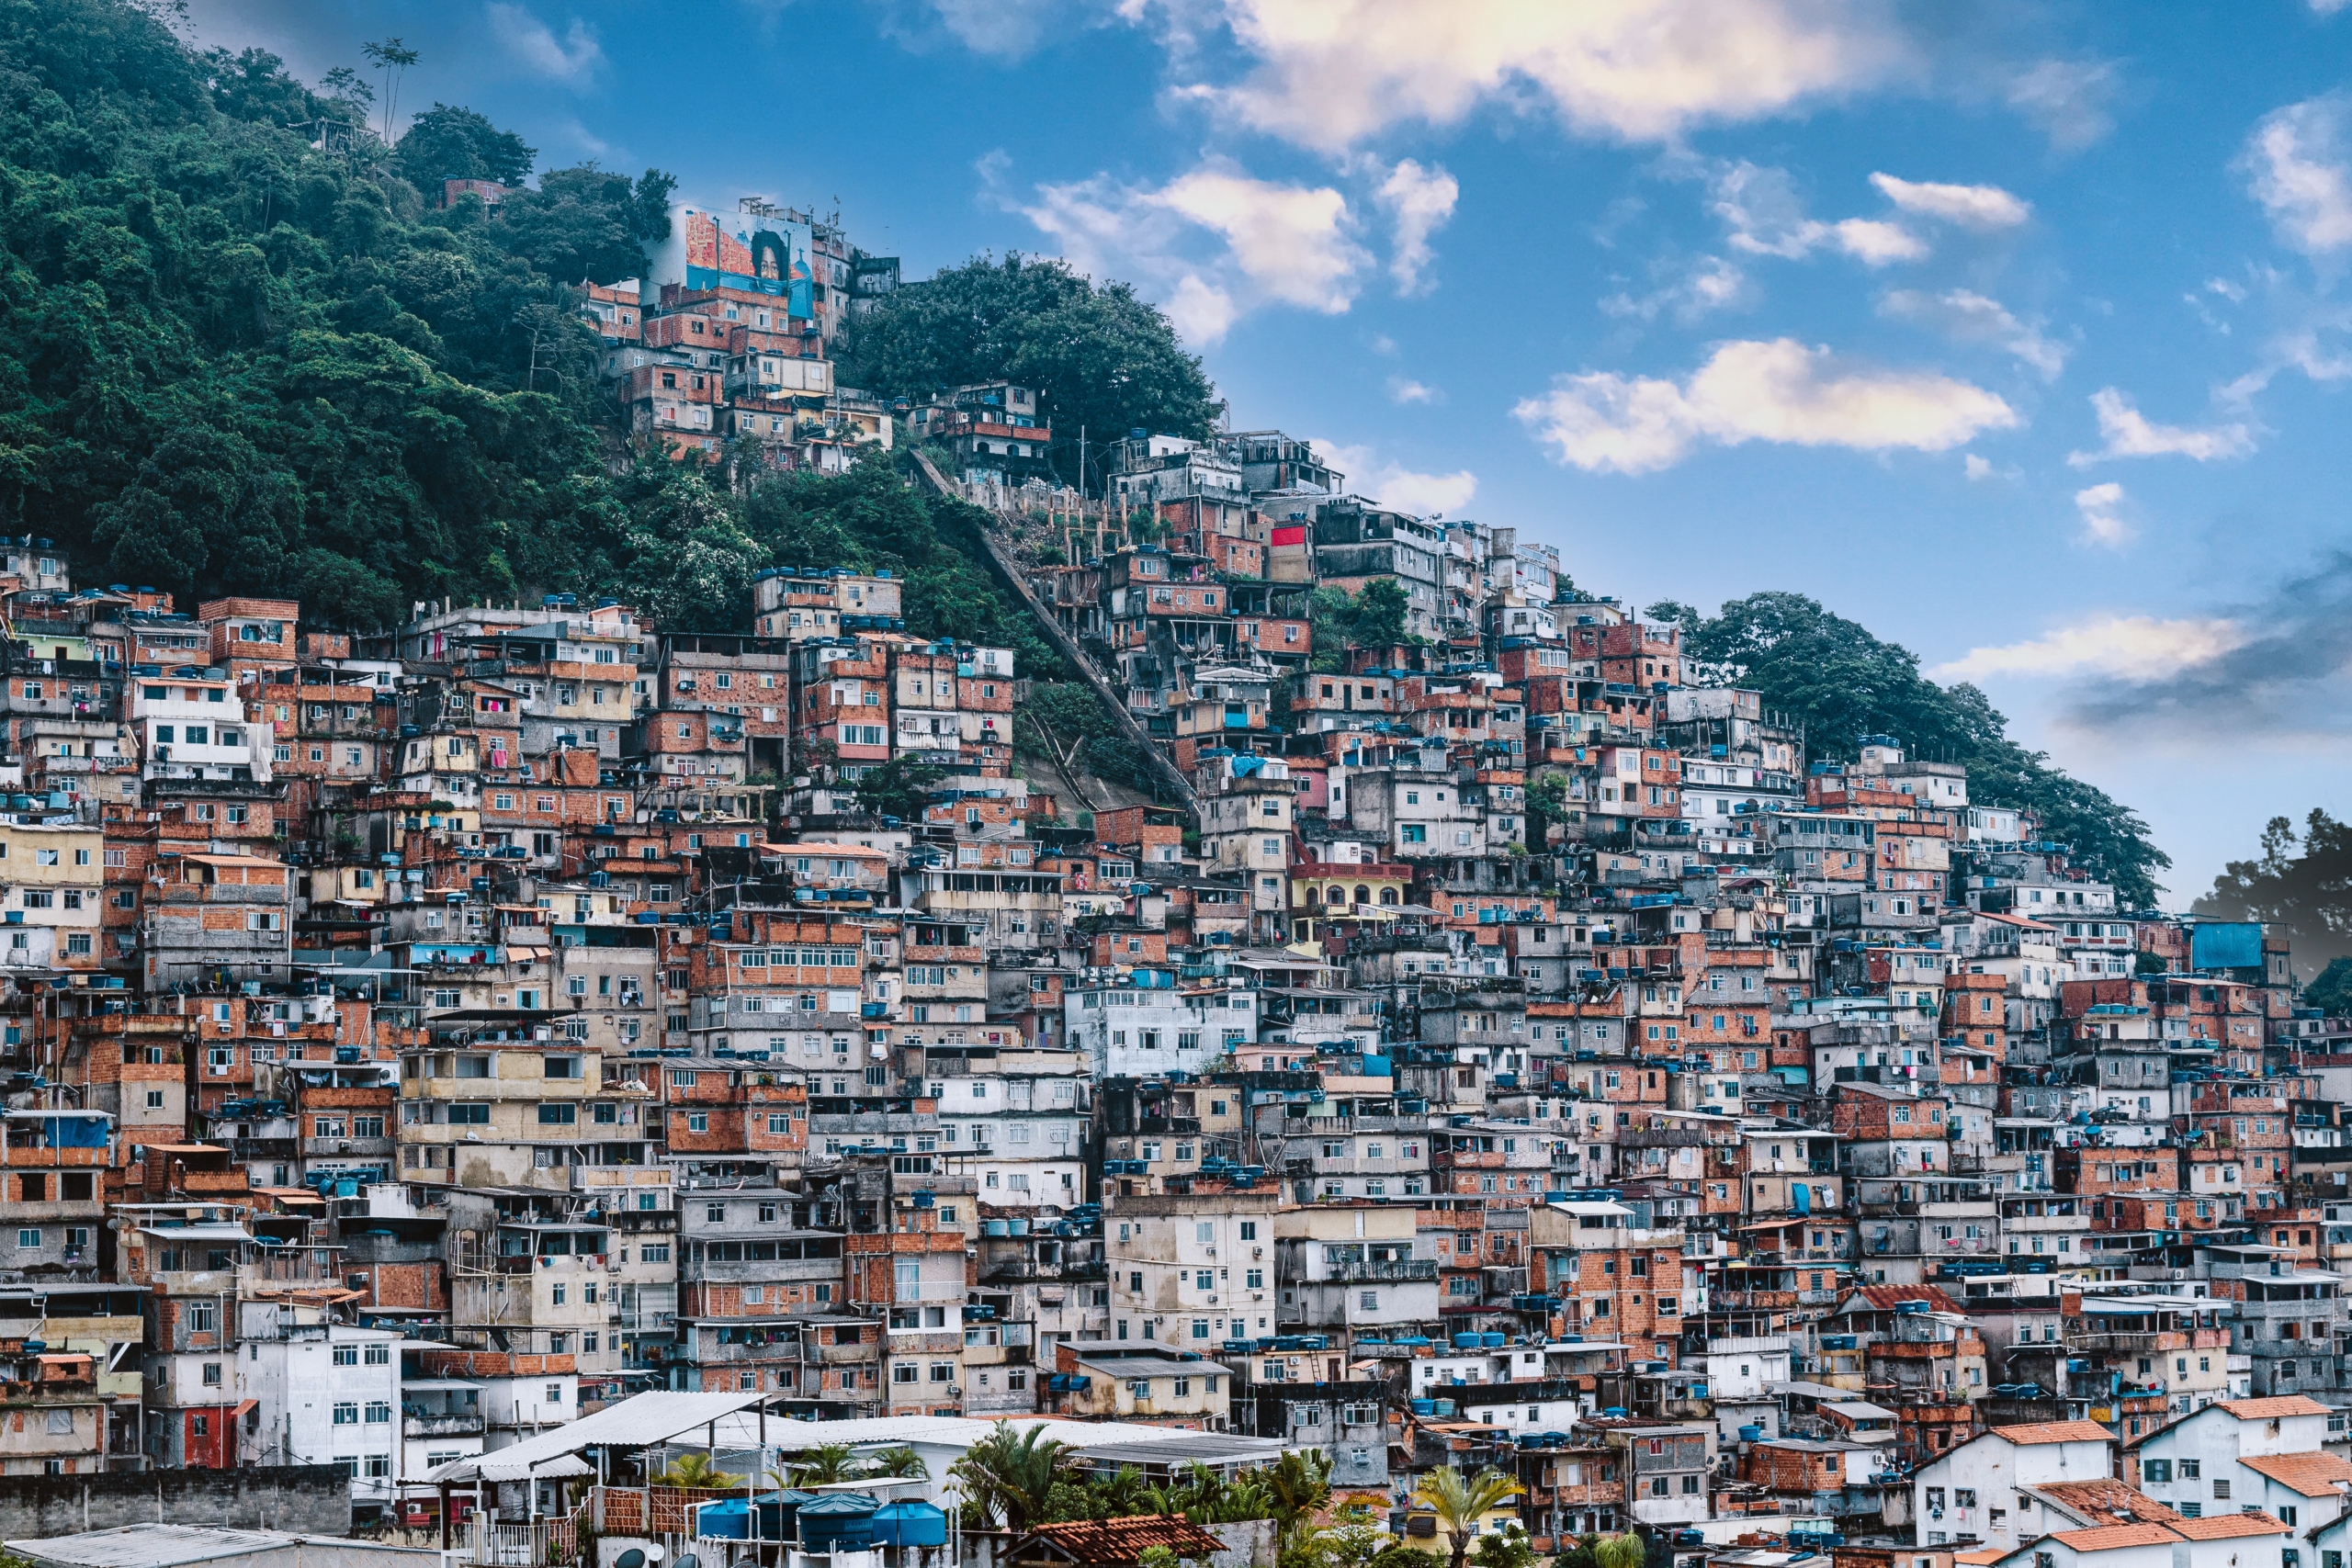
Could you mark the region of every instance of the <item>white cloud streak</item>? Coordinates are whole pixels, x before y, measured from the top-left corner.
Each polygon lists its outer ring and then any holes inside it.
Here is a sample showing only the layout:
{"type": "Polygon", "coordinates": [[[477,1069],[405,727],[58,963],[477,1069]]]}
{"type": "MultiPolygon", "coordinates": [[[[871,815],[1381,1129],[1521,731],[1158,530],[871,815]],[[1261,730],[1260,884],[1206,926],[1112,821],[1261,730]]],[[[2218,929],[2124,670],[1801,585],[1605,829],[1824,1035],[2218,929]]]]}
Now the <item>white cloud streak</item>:
{"type": "Polygon", "coordinates": [[[1880,300],[1881,313],[1925,325],[1962,343],[1990,344],[2015,356],[2051,380],[2062,372],[2069,352],[2066,346],[2048,339],[2038,327],[2025,323],[1996,300],[1967,289],[1954,289],[1938,295],[1917,290],[1894,290],[1880,300]]]}
{"type": "Polygon", "coordinates": [[[1410,296],[1428,292],[1434,284],[1423,276],[1433,257],[1429,239],[1452,217],[1460,193],[1457,181],[1441,167],[1425,168],[1411,159],[1400,161],[1377,188],[1377,201],[1392,216],[1395,236],[1390,270],[1400,293],[1410,296]]]}
{"type": "Polygon", "coordinates": [[[1870,181],[1899,209],[1970,228],[1992,230],[2015,227],[2025,222],[2030,214],[2030,204],[1998,186],[1911,182],[1883,173],[1873,173],[1870,181]]]}
{"type": "Polygon", "coordinates": [[[1228,162],[1211,160],[1158,188],[1125,185],[1105,175],[1077,183],[1039,186],[1034,202],[1019,209],[1054,241],[1073,265],[1094,276],[1129,276],[1161,300],[1185,338],[1196,344],[1216,343],[1249,310],[1277,303],[1334,315],[1351,308],[1371,257],[1353,239],[1354,220],[1342,193],[1331,187],[1286,185],[1252,178],[1228,162]]]}
{"type": "Polygon", "coordinates": [[[1309,443],[1329,464],[1345,475],[1350,492],[1415,515],[1425,516],[1441,512],[1456,513],[1468,504],[1478,486],[1474,472],[1464,469],[1444,474],[1419,472],[1385,458],[1373,445],[1349,446],[1315,439],[1309,443]]]}
{"type": "Polygon", "coordinates": [[[522,5],[492,0],[485,8],[492,32],[511,56],[537,75],[573,85],[586,82],[605,60],[594,30],[582,18],[571,18],[561,39],[522,5]]]}
{"type": "Polygon", "coordinates": [[[2180,455],[2199,462],[2229,459],[2252,453],[2257,444],[2253,427],[2243,422],[2199,427],[2157,424],[2146,419],[2120,391],[2110,386],[2094,394],[2091,400],[2106,446],[2097,451],[2071,452],[2067,462],[2080,468],[2112,459],[2180,455]]]}
{"type": "Polygon", "coordinates": [[[2126,496],[2120,483],[2108,482],[2080,490],[2074,498],[2083,526],[2085,542],[2109,548],[2119,548],[2134,536],[2134,532],[2119,513],[2126,496]]]}
{"type": "Polygon", "coordinates": [[[1488,103],[1548,108],[1578,132],[1633,141],[1664,141],[1700,125],[1753,120],[1887,80],[1912,68],[1912,53],[1878,0],[1832,7],[1803,0],[1484,0],[1438,12],[1412,0],[1123,0],[1120,12],[1134,21],[1159,14],[1180,45],[1214,17],[1258,64],[1235,86],[1191,85],[1184,95],[1216,103],[1254,129],[1313,147],[1339,151],[1397,123],[1453,125],[1488,103]]]}
{"type": "Polygon", "coordinates": [[[2352,102],[2338,93],[2311,99],[2275,110],[2259,123],[2238,163],[2248,178],[2250,192],[2265,209],[2280,241],[2313,257],[2330,256],[2352,245],[2352,178],[2346,169],[2346,115],[2352,102]]]}
{"type": "Polygon", "coordinates": [[[2107,615],[2061,628],[2025,642],[1973,649],[1964,656],[1927,671],[1936,681],[1979,680],[1993,676],[2050,677],[2091,675],[2137,682],[2160,680],[2208,663],[2245,644],[2251,636],[2241,623],[2226,617],[2159,618],[2143,615],[2107,615]]]}
{"type": "Polygon", "coordinates": [[[1709,172],[1710,208],[1725,225],[1729,247],[1748,254],[1797,261],[1822,248],[1841,252],[1873,268],[1925,257],[1929,252],[1927,243],[1897,223],[1856,218],[1832,223],[1808,218],[1787,171],[1741,161],[1718,164],[1709,172]]]}
{"type": "Polygon", "coordinates": [[[2013,428],[2019,421],[2011,407],[1991,391],[1931,372],[1846,366],[1828,351],[1786,339],[1726,342],[1686,381],[1596,372],[1561,378],[1548,393],[1521,400],[1512,412],[1563,463],[1590,471],[1640,474],[1671,467],[1702,445],[1737,446],[1751,441],[1862,450],[1948,450],[1985,431],[2013,428]]]}

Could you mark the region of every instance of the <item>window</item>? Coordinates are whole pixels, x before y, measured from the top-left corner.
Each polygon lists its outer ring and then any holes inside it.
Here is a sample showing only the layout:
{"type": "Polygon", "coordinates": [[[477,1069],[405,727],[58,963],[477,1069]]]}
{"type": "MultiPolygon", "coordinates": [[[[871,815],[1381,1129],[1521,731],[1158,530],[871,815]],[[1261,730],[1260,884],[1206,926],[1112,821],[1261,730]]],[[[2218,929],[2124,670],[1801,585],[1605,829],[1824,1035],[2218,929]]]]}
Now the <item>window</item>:
{"type": "Polygon", "coordinates": [[[359,1421],[359,1406],[356,1401],[336,1402],[333,1407],[333,1424],[337,1426],[356,1425],[359,1421]]]}

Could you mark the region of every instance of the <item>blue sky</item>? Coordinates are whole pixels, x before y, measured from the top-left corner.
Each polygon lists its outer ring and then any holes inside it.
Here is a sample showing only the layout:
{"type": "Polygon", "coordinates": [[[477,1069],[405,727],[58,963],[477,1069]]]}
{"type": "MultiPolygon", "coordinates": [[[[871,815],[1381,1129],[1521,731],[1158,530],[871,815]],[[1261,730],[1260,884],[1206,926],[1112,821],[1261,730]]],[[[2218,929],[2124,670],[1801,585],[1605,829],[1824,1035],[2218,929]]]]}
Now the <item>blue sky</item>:
{"type": "Polygon", "coordinates": [[[1997,0],[1965,7],[1777,0],[707,0],[693,10],[542,0],[195,0],[202,41],[271,47],[311,80],[392,33],[424,52],[401,89],[402,110],[461,102],[523,133],[550,165],[671,169],[687,196],[722,205],[749,193],[840,215],[856,243],[922,275],[980,251],[1054,252],[1165,303],[1230,399],[1236,427],[1279,427],[1336,446],[1354,487],[1396,504],[1504,525],[1558,547],[1579,586],[1644,603],[1795,589],[1917,649],[1933,671],[1983,682],[2025,739],[2146,813],[2175,861],[2170,903],[2194,897],[2272,814],[2351,809],[2352,549],[2344,484],[2352,316],[2352,0],[2097,6],[1997,0]]]}

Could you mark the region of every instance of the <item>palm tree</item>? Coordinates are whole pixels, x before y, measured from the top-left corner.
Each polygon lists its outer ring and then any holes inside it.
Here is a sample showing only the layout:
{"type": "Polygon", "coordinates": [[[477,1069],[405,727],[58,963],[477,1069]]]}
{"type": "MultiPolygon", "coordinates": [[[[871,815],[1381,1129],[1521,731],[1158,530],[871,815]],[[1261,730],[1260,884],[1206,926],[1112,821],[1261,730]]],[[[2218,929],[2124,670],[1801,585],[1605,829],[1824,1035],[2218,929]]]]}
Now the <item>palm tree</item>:
{"type": "Polygon", "coordinates": [[[823,1485],[856,1478],[861,1472],[855,1464],[851,1449],[845,1444],[830,1443],[818,1445],[803,1451],[798,1461],[788,1461],[786,1466],[797,1485],[823,1485]]]}
{"type": "Polygon", "coordinates": [[[1262,1472],[1273,1504],[1273,1517],[1285,1533],[1311,1518],[1329,1501],[1332,1461],[1321,1450],[1297,1450],[1284,1452],[1274,1465],[1262,1472]]]}
{"type": "Polygon", "coordinates": [[[973,1445],[950,1468],[950,1474],[960,1481],[965,1497],[990,1524],[1001,1518],[1006,1529],[1018,1533],[1046,1515],[1054,1480],[1066,1464],[1069,1446],[1046,1437],[1042,1422],[1017,1431],[1010,1421],[1000,1424],[993,1433],[973,1445]]]}
{"type": "Polygon", "coordinates": [[[672,1461],[656,1479],[655,1484],[684,1489],[729,1489],[741,1484],[743,1478],[719,1471],[710,1456],[698,1453],[688,1453],[672,1461]]]}
{"type": "Polygon", "coordinates": [[[865,1475],[876,1478],[915,1479],[929,1480],[927,1463],[910,1446],[899,1445],[881,1449],[867,1457],[865,1475]]]}
{"type": "Polygon", "coordinates": [[[1600,1536],[1592,1543],[1591,1553],[1597,1568],[1642,1568],[1646,1557],[1646,1549],[1641,1539],[1630,1530],[1620,1533],[1600,1536]]]}
{"type": "MultiPolygon", "coordinates": [[[[1451,1545],[1450,1568],[1463,1568],[1480,1520],[1494,1508],[1525,1491],[1519,1482],[1491,1467],[1465,1481],[1458,1469],[1449,1467],[1430,1472],[1412,1494],[1414,1501],[1431,1509],[1451,1545]]],[[[1622,1568],[1615,1563],[1605,1568],[1622,1568]]]]}

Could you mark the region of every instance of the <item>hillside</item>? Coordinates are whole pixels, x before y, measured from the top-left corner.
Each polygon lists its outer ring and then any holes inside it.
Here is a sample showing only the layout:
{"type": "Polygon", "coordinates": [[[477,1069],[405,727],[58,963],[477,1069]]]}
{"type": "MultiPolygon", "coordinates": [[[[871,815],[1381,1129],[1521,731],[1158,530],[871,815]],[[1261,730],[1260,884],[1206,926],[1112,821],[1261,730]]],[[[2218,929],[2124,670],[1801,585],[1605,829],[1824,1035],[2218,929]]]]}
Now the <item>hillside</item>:
{"type": "MultiPolygon", "coordinates": [[[[666,235],[670,176],[577,167],[542,172],[490,222],[474,202],[439,210],[417,186],[424,170],[519,182],[537,154],[474,111],[435,105],[390,150],[366,131],[365,84],[347,74],[313,89],[264,51],[193,52],[148,13],[120,0],[0,0],[0,529],[63,541],[82,579],[156,584],[192,601],[228,592],[296,596],[360,627],[390,624],[416,599],[528,596],[550,589],[625,593],[671,629],[741,628],[752,573],[774,562],[888,567],[907,579],[910,629],[1014,648],[1030,673],[1069,673],[975,547],[973,508],[915,492],[890,466],[734,486],[714,471],[619,462],[591,373],[597,344],[575,318],[566,284],[634,273],[641,247],[666,235]]],[[[1040,386],[1065,424],[1205,433],[1219,412],[1215,389],[1159,312],[1122,285],[1093,286],[1058,265],[1015,257],[977,263],[902,291],[845,345],[846,373],[883,394],[919,394],[943,380],[1010,375],[1040,386]]],[[[2034,807],[2137,904],[2153,901],[2153,874],[2168,863],[2130,810],[2014,745],[1981,693],[1927,682],[1908,652],[1793,596],[1758,595],[1707,618],[1684,610],[1695,649],[1831,743],[1881,731],[1969,762],[2000,800],[2034,807]]],[[[1042,691],[1022,739],[1117,784],[1147,783],[1082,687],[1042,691]]]]}

